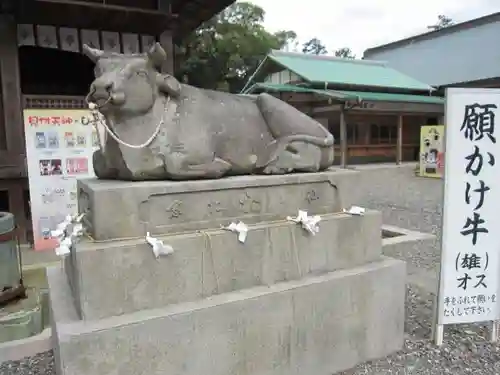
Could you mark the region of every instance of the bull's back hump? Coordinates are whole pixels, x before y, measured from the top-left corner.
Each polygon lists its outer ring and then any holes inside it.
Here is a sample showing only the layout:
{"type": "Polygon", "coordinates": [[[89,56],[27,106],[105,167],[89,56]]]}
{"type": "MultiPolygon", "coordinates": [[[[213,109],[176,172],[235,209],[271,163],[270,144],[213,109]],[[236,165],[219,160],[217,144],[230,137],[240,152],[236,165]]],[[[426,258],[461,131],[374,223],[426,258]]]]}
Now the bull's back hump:
{"type": "Polygon", "coordinates": [[[211,123],[215,125],[227,124],[228,126],[243,123],[248,127],[261,130],[266,127],[264,119],[256,103],[256,97],[233,94],[225,92],[197,88],[189,85],[182,85],[181,95],[182,95],[179,108],[180,112],[192,116],[199,117],[205,123],[211,123]]]}

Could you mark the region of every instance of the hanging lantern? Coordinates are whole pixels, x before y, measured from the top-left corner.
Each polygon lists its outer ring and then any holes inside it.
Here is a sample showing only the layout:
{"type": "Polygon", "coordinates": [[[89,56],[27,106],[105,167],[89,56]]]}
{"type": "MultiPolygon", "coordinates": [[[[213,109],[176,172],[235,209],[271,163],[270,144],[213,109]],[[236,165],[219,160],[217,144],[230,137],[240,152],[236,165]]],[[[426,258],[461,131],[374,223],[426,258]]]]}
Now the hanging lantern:
{"type": "Polygon", "coordinates": [[[26,296],[26,291],[23,284],[21,258],[20,248],[16,231],[15,219],[13,214],[8,212],[0,212],[0,306],[4,305],[10,302],[26,296]]]}

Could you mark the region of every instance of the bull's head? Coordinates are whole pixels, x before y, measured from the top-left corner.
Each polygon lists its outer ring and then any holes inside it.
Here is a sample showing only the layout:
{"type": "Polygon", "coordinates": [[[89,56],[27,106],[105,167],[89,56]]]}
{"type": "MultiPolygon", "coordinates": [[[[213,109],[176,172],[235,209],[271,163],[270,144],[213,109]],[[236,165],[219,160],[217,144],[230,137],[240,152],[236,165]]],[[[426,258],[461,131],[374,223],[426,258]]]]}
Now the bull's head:
{"type": "Polygon", "coordinates": [[[83,46],[83,51],[95,64],[95,80],[91,85],[87,100],[98,105],[102,113],[113,111],[133,113],[144,113],[150,110],[157,99],[159,95],[167,95],[174,98],[180,95],[180,84],[173,76],[161,73],[161,67],[167,58],[166,52],[157,42],[146,54],[126,54],[112,53],[92,48],[86,45],[83,46]]]}

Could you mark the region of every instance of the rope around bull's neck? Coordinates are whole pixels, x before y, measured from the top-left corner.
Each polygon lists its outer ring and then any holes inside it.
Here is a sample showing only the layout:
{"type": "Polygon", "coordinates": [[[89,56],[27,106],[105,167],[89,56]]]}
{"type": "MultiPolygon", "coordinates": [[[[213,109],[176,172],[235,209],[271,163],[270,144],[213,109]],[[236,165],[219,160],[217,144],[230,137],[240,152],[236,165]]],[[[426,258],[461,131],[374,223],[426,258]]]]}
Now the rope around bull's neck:
{"type": "MultiPolygon", "coordinates": [[[[101,147],[102,149],[102,144],[100,140],[99,130],[97,126],[98,121],[104,128],[107,133],[118,143],[126,147],[134,149],[140,149],[145,148],[151,144],[158,135],[164,122],[165,116],[167,111],[167,107],[171,97],[167,97],[162,115],[160,120],[154,132],[144,143],[137,145],[130,144],[120,139],[109,127],[106,122],[101,119],[99,115],[99,109],[110,102],[111,98],[106,101],[105,103],[98,107],[97,104],[93,103],[87,101],[89,108],[94,114],[95,122],[94,120],[94,125],[99,141],[101,147]]],[[[112,121],[108,119],[110,122],[112,121]]]]}

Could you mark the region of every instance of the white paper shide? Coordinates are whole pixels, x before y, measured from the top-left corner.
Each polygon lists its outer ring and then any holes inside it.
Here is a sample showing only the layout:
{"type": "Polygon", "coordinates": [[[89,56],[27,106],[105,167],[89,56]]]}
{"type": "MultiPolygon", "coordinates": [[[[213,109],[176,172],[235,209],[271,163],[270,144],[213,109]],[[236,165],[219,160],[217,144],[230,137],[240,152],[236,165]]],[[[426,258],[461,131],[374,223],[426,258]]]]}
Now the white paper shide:
{"type": "Polygon", "coordinates": [[[288,221],[292,221],[302,226],[302,228],[311,234],[314,235],[319,232],[319,228],[318,224],[321,220],[321,217],[317,215],[311,216],[308,215],[307,211],[299,210],[297,216],[295,217],[288,216],[287,219],[288,221]]]}
{"type": "Polygon", "coordinates": [[[157,238],[151,236],[149,232],[147,232],[145,238],[146,242],[150,245],[152,250],[155,257],[155,258],[159,258],[161,256],[169,255],[173,253],[174,251],[172,247],[172,246],[166,244],[161,240],[157,238]]]}
{"type": "Polygon", "coordinates": [[[229,225],[222,228],[224,229],[238,234],[238,241],[241,243],[245,243],[247,237],[248,231],[248,226],[241,221],[236,222],[233,222],[229,225]]]}
{"type": "Polygon", "coordinates": [[[499,304],[498,306],[500,232],[498,228],[499,224],[500,190],[500,141],[495,122],[500,118],[500,90],[486,89],[449,89],[447,93],[446,114],[445,182],[440,295],[438,310],[438,324],[466,323],[495,320],[499,318],[499,304]]]}
{"type": "Polygon", "coordinates": [[[56,229],[51,232],[51,236],[56,239],[58,244],[55,249],[55,253],[59,256],[63,256],[69,254],[72,246],[76,244],[76,242],[83,234],[83,225],[81,224],[84,214],[78,214],[76,215],[67,215],[65,219],[62,222],[58,224],[56,229]]]}

